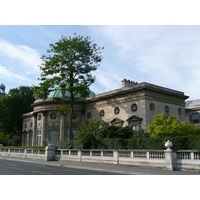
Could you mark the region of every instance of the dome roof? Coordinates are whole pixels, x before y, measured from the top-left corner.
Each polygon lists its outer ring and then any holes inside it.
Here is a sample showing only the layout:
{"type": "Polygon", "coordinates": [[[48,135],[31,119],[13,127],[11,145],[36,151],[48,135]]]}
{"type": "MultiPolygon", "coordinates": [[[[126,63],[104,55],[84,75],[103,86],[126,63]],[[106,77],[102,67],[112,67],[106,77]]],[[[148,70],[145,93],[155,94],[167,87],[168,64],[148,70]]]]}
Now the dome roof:
{"type": "MultiPolygon", "coordinates": [[[[60,87],[57,87],[56,89],[49,93],[48,98],[59,98],[63,97],[60,87]]],[[[94,96],[96,94],[89,89],[88,90],[88,94],[89,92],[88,97],[94,96]]],[[[65,97],[66,97],[70,98],[71,96],[70,92],[68,91],[65,92],[65,97]]],[[[80,94],[78,94],[74,97],[79,98],[81,97],[80,94]]]]}

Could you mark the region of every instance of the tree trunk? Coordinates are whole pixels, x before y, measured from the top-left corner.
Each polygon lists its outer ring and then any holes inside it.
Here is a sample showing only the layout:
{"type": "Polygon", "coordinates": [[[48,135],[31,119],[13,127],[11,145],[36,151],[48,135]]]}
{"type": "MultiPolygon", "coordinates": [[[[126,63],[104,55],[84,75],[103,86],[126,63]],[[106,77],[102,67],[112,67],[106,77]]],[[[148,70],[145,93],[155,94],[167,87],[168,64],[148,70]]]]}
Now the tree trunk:
{"type": "Polygon", "coordinates": [[[70,113],[69,126],[68,134],[68,138],[70,141],[73,137],[73,133],[72,124],[73,117],[74,103],[74,99],[75,98],[71,97],[70,109],[70,113]]]}

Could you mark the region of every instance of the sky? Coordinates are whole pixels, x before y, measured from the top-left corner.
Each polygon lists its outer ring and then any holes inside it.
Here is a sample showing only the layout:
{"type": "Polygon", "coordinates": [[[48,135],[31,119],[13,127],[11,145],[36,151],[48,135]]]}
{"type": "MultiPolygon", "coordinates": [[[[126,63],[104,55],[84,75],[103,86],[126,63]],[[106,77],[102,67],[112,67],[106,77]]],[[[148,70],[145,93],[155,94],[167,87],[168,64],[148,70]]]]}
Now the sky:
{"type": "Polygon", "coordinates": [[[124,78],[139,82],[146,82],[184,92],[191,100],[200,98],[199,76],[200,72],[200,25],[0,25],[0,82],[6,86],[6,92],[13,88],[21,86],[30,86],[39,84],[38,79],[41,73],[39,66],[42,62],[41,55],[48,55],[47,50],[50,44],[57,42],[63,36],[73,36],[74,33],[84,36],[89,36],[98,45],[105,48],[102,51],[103,59],[98,69],[93,73],[96,78],[95,83],[89,88],[97,94],[120,88],[121,82],[124,78]]]}

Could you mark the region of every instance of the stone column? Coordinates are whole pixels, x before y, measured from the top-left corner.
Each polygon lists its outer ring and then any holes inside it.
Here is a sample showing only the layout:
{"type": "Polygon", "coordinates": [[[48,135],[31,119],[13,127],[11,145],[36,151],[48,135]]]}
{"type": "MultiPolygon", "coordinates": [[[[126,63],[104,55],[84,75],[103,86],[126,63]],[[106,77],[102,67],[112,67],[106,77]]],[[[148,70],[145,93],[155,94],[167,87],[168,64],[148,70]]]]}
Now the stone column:
{"type": "Polygon", "coordinates": [[[47,132],[46,134],[47,128],[47,112],[45,111],[43,112],[42,121],[42,130],[41,137],[41,141],[42,145],[41,143],[42,146],[46,146],[46,136],[47,132]]]}
{"type": "Polygon", "coordinates": [[[36,146],[37,144],[37,113],[34,113],[33,127],[33,131],[32,142],[32,146],[36,146]]]}
{"type": "Polygon", "coordinates": [[[27,132],[27,139],[26,146],[30,146],[30,136],[29,138],[30,134],[31,133],[27,132]]]}
{"type": "Polygon", "coordinates": [[[65,140],[65,115],[63,114],[61,114],[60,125],[60,138],[59,139],[60,141],[65,140]]]}
{"type": "Polygon", "coordinates": [[[56,146],[52,145],[49,144],[45,149],[45,160],[48,161],[53,161],[55,157],[55,147],[56,146]]]}
{"type": "Polygon", "coordinates": [[[119,162],[119,151],[117,150],[113,150],[114,164],[117,164],[118,166],[119,162]]]}
{"type": "Polygon", "coordinates": [[[25,146],[24,138],[24,134],[25,134],[23,130],[22,135],[22,146],[25,146]]]}
{"type": "Polygon", "coordinates": [[[170,149],[169,151],[169,149],[164,151],[165,153],[165,164],[166,168],[173,171],[174,170],[176,170],[177,166],[176,152],[174,152],[174,151],[170,149]]]}

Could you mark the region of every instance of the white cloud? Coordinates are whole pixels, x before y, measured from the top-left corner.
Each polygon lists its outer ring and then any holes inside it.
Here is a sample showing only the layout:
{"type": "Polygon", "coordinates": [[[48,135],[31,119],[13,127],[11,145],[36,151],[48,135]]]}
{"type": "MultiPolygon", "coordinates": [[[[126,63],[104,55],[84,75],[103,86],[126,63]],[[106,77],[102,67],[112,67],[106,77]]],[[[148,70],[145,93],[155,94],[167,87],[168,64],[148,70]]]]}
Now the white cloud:
{"type": "MultiPolygon", "coordinates": [[[[130,77],[132,74],[134,81],[144,81],[182,91],[193,98],[200,98],[200,89],[198,89],[199,82],[200,54],[200,26],[100,26],[97,31],[102,35],[107,44],[108,51],[112,48],[117,61],[120,61],[124,63],[124,68],[126,71],[126,75],[130,77]],[[137,76],[140,80],[134,80],[137,76]]],[[[115,65],[115,72],[118,72],[119,76],[121,75],[121,67],[117,62],[111,64],[115,65]]],[[[106,76],[106,70],[104,73],[103,79],[109,81],[110,74],[106,76]]],[[[113,61],[115,59],[109,58],[113,61]]]]}
{"type": "Polygon", "coordinates": [[[0,66],[1,78],[1,80],[5,80],[7,81],[19,83],[32,85],[33,84],[37,83],[37,81],[35,80],[33,80],[23,75],[21,75],[18,73],[12,71],[6,68],[7,67],[0,66]]]}
{"type": "Polygon", "coordinates": [[[9,59],[10,59],[10,62],[13,62],[13,67],[17,67],[19,71],[20,68],[23,72],[25,70],[29,73],[37,73],[39,72],[39,68],[38,65],[41,64],[40,56],[36,50],[24,45],[16,45],[16,46],[3,40],[0,40],[0,54],[1,60],[4,59],[4,60],[9,59]]]}

